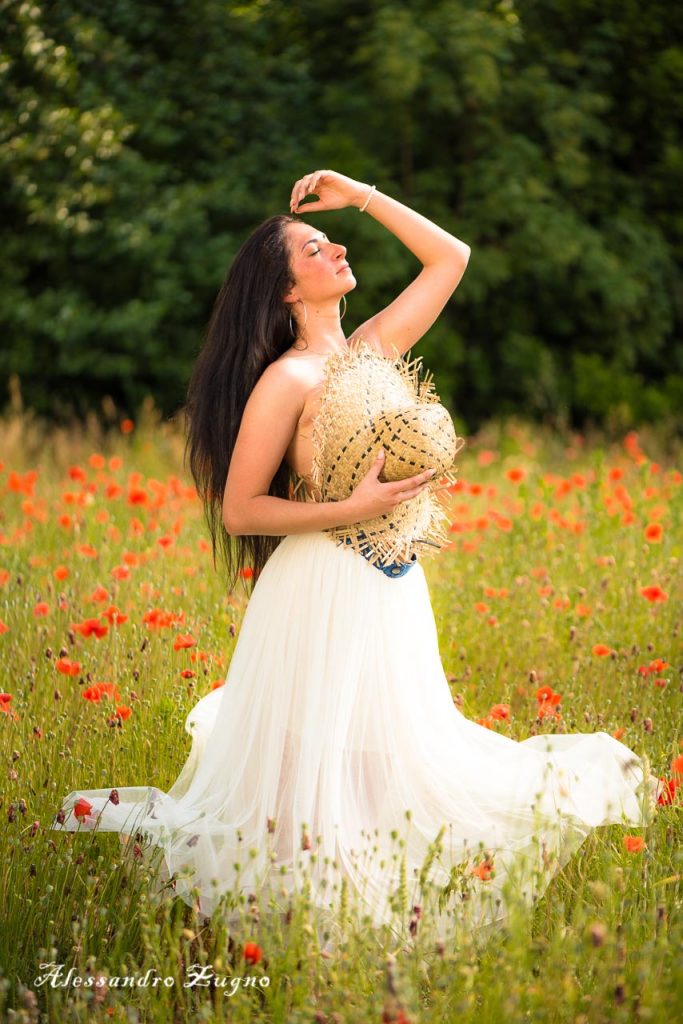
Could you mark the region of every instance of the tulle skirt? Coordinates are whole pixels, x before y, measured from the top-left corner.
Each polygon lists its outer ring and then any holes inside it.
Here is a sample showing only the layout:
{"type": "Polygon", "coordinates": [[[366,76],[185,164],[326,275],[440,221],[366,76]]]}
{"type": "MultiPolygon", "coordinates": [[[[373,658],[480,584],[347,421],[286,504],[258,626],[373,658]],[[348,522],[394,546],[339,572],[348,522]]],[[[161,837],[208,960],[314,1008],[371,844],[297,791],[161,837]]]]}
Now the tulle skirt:
{"type": "Polygon", "coordinates": [[[248,604],[224,685],[199,700],[185,722],[192,739],[190,755],[168,794],[150,785],[125,787],[112,778],[103,789],[70,792],[54,828],[115,831],[164,856],[160,869],[178,895],[210,916],[224,893],[267,891],[276,901],[305,886],[313,906],[333,917],[341,897],[371,924],[402,928],[417,904],[443,937],[459,924],[482,930],[504,920],[511,898],[532,902],[595,827],[612,823],[643,824],[658,784],[634,753],[607,733],[540,735],[518,742],[466,719],[454,704],[440,658],[437,632],[424,571],[419,562],[401,578],[388,578],[362,556],[320,531],[285,537],[265,565],[248,604]],[[110,799],[112,786],[118,790],[118,804],[110,799]]]}

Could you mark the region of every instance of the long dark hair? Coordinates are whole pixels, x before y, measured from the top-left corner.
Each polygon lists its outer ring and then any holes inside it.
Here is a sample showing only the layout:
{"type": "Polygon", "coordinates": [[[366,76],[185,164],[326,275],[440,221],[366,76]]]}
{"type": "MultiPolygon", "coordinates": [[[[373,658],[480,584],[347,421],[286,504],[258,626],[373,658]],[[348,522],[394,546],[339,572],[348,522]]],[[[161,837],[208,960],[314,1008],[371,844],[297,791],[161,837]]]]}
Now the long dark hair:
{"type": "MultiPolygon", "coordinates": [[[[285,228],[286,223],[301,222],[297,215],[274,215],[261,223],[243,243],[232,262],[215,302],[202,347],[190,378],[184,411],[187,423],[185,459],[189,448],[190,470],[203,505],[211,536],[214,570],[218,548],[225,566],[229,591],[233,589],[243,570],[252,568],[251,591],[266,561],[281,541],[283,537],[251,535],[231,536],[225,528],[222,509],[225,483],[243,412],[253,388],[266,367],[290,347],[296,338],[290,326],[289,308],[282,297],[294,283],[291,273],[285,228]]],[[[293,473],[283,459],[272,481],[268,494],[289,500],[293,495],[293,473]]]]}

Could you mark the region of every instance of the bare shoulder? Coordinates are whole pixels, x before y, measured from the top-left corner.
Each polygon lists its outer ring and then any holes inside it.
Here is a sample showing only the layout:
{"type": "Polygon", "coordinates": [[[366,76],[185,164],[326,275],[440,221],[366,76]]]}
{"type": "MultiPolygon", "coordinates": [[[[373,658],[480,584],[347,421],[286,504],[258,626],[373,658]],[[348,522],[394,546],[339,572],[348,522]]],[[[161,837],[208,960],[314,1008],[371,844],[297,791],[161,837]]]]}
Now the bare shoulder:
{"type": "Polygon", "coordinates": [[[281,355],[268,366],[262,376],[268,375],[273,380],[289,383],[294,383],[305,378],[306,368],[306,361],[290,355],[287,352],[281,355]]]}
{"type": "Polygon", "coordinates": [[[296,390],[297,385],[306,378],[301,366],[297,365],[298,360],[281,356],[266,367],[259,378],[256,386],[270,390],[276,390],[283,389],[296,390]]]}
{"type": "Polygon", "coordinates": [[[262,410],[263,414],[277,412],[284,420],[295,419],[300,415],[304,405],[305,383],[286,360],[281,362],[277,360],[266,367],[259,377],[249,396],[245,412],[255,414],[257,410],[262,410]]]}
{"type": "MultiPolygon", "coordinates": [[[[263,383],[264,390],[288,389],[304,405],[308,395],[316,389],[324,379],[326,358],[322,353],[293,354],[288,350],[267,367],[259,380],[259,384],[263,383]]],[[[351,334],[345,341],[350,349],[359,341],[363,341],[380,354],[387,355],[370,320],[351,334]]]]}

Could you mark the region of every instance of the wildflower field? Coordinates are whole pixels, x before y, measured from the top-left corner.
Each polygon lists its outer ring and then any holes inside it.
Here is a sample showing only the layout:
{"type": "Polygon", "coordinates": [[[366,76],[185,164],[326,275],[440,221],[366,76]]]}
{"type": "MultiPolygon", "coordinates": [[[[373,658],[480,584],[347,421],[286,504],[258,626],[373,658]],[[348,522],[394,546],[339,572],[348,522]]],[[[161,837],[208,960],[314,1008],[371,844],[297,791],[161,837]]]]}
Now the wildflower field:
{"type": "Polygon", "coordinates": [[[398,895],[397,912],[408,924],[410,942],[397,946],[377,932],[350,927],[340,948],[326,953],[305,891],[283,915],[272,915],[259,899],[236,901],[242,920],[231,928],[216,914],[209,922],[180,900],[155,895],[138,845],[111,834],[61,833],[49,828],[64,796],[74,789],[151,784],[167,791],[185,761],[191,743],[183,724],[195,700],[224,681],[247,602],[246,589],[228,595],[214,566],[200,502],[182,465],[183,431],[147,406],[140,421],[47,432],[23,411],[0,420],[0,802],[0,1017],[18,1021],[175,1021],[371,1022],[644,1021],[670,1023],[683,1013],[681,896],[683,513],[680,441],[654,432],[631,433],[615,442],[575,435],[562,437],[515,422],[491,425],[469,440],[459,460],[459,481],[448,496],[452,540],[447,550],[425,562],[445,670],[455,703],[482,726],[521,739],[538,732],[609,731],[643,757],[662,780],[661,795],[645,828],[602,828],[591,835],[530,913],[520,906],[482,948],[465,932],[453,946],[433,940],[425,914],[398,895]],[[213,984],[185,983],[200,968],[212,971],[213,984]],[[47,964],[61,965],[63,985],[46,982],[47,964]],[[128,975],[144,980],[133,987],[118,983],[128,975]]]}

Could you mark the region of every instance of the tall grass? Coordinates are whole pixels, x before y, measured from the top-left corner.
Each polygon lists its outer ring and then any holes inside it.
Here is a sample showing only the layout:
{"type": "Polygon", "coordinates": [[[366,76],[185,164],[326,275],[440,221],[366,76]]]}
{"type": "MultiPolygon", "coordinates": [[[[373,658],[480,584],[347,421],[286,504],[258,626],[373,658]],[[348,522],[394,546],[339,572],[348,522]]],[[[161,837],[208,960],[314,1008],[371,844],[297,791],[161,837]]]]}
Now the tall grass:
{"type": "MultiPolygon", "coordinates": [[[[464,928],[451,943],[435,935],[426,906],[416,913],[406,891],[396,893],[397,930],[369,928],[340,883],[329,919],[321,919],[305,886],[295,900],[233,897],[210,920],[162,890],[140,849],[109,834],[59,834],[48,828],[63,796],[71,790],[144,783],[168,790],[189,752],[183,721],[195,701],[225,677],[246,604],[245,592],[226,594],[212,565],[199,505],[182,466],[182,423],[162,422],[151,405],[129,434],[121,431],[112,408],[86,426],[49,429],[15,403],[0,424],[0,655],[5,714],[1,714],[0,853],[0,1010],[12,1020],[362,1022],[383,1021],[672,1021],[681,1012],[681,790],[634,834],[645,840],[641,852],[629,852],[620,826],[594,832],[531,910],[511,895],[508,922],[482,940],[464,928]],[[152,608],[182,616],[182,630],[196,636],[195,649],[173,651],[174,626],[153,629],[142,617],[152,608]],[[121,701],[88,702],[81,692],[98,681],[115,681],[121,701]],[[49,962],[75,969],[68,985],[38,984],[49,962]],[[95,617],[110,626],[102,638],[81,636],[73,624],[95,617]],[[202,964],[219,979],[215,986],[187,985],[193,964],[202,964]],[[108,977],[108,986],[74,985],[73,974],[108,977]],[[128,618],[118,626],[101,614],[113,605],[128,618]],[[121,988],[116,978],[147,976],[147,984],[121,988]],[[59,671],[66,662],[78,662],[77,675],[59,671]],[[132,709],[129,718],[114,714],[116,705],[132,709]]],[[[436,559],[425,562],[444,664],[454,700],[466,715],[519,740],[536,732],[605,730],[618,736],[667,780],[681,751],[681,450],[675,437],[646,433],[610,442],[598,436],[562,437],[515,422],[493,423],[469,442],[460,462],[460,484],[451,496],[452,545],[436,559]],[[538,689],[546,685],[562,695],[559,716],[539,714],[538,689]]]]}

